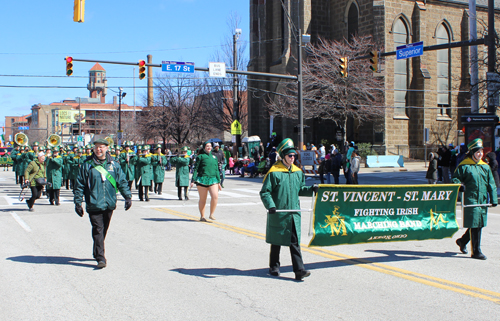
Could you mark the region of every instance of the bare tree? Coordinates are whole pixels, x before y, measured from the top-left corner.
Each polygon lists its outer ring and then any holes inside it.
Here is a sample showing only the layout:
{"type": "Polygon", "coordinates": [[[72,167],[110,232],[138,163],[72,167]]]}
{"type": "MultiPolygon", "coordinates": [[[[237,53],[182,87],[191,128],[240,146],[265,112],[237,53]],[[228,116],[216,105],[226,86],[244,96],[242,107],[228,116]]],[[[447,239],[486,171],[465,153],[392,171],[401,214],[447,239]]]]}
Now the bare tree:
{"type": "Polygon", "coordinates": [[[208,126],[204,112],[204,86],[199,80],[186,76],[179,76],[175,77],[157,77],[155,86],[157,89],[155,97],[155,107],[151,108],[148,113],[146,130],[154,132],[156,136],[161,136],[166,143],[167,137],[171,137],[176,143],[183,144],[190,141],[190,139],[196,131],[208,126]]]}
{"type": "MultiPolygon", "coordinates": [[[[375,75],[369,68],[370,64],[369,59],[359,59],[368,55],[371,50],[380,50],[370,36],[355,36],[350,42],[325,40],[320,38],[316,44],[307,46],[307,57],[303,63],[303,84],[304,112],[302,116],[306,119],[317,118],[333,120],[336,124],[346,128],[345,124],[348,118],[354,118],[360,125],[364,122],[376,120],[383,116],[384,112],[383,108],[384,102],[383,90],[384,86],[383,78],[375,75]],[[340,61],[341,57],[348,57],[348,77],[344,78],[340,73],[340,61]]],[[[267,101],[267,106],[271,115],[294,119],[298,119],[297,82],[288,82],[279,84],[277,90],[278,94],[267,101]]]]}

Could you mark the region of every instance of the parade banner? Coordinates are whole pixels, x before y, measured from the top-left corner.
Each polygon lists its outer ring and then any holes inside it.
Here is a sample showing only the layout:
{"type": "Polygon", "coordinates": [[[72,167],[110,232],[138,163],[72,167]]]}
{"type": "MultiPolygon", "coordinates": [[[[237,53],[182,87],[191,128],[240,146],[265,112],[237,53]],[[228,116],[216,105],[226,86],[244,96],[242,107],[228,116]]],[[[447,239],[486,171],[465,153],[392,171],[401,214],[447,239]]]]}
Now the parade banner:
{"type": "Polygon", "coordinates": [[[460,229],[456,219],[456,203],[460,184],[426,184],[424,185],[397,185],[393,186],[371,185],[319,185],[313,215],[313,237],[308,246],[330,246],[334,245],[379,242],[406,241],[448,238],[460,229]]]}
{"type": "Polygon", "coordinates": [[[0,165],[7,165],[12,166],[13,164],[13,160],[9,157],[0,157],[0,165]]]}

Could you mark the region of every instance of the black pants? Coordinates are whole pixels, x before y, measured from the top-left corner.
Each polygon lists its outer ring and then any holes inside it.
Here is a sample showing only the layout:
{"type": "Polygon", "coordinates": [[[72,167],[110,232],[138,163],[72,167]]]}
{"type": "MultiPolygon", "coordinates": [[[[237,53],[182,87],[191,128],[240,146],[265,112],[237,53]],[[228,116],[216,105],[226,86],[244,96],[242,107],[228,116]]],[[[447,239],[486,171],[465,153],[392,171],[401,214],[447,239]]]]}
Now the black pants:
{"type": "Polygon", "coordinates": [[[179,186],[178,187],[178,196],[179,200],[182,200],[182,188],[184,188],[184,193],[186,200],[187,198],[187,191],[188,187],[186,186],[183,187],[179,186]]]}
{"type": "Polygon", "coordinates": [[[140,201],[142,201],[145,199],[147,202],[149,199],[149,188],[152,186],[144,186],[141,184],[138,185],[139,197],[140,201]]]}
{"type": "Polygon", "coordinates": [[[105,255],[105,251],[104,242],[113,212],[111,209],[106,211],[94,212],[89,213],[89,217],[92,227],[93,249],[93,256],[98,262],[102,261],[106,262],[105,255]]]}
{"type": "Polygon", "coordinates": [[[472,255],[478,255],[482,253],[480,247],[481,237],[482,227],[480,228],[468,228],[467,230],[459,240],[462,245],[465,246],[467,245],[469,241],[471,241],[472,249],[472,255]]]}
{"type": "Polygon", "coordinates": [[[31,197],[28,201],[28,207],[31,208],[32,208],[35,202],[35,200],[40,198],[42,193],[43,187],[42,185],[37,185],[33,186],[30,186],[32,196],[31,197]]]}
{"type": "Polygon", "coordinates": [[[60,198],[60,189],[50,189],[49,191],[48,189],[49,196],[49,200],[51,205],[55,203],[57,205],[61,204],[60,203],[59,196],[60,198]]]}
{"type": "MultiPolygon", "coordinates": [[[[299,244],[297,233],[294,222],[292,222],[292,228],[290,249],[292,264],[294,272],[298,272],[304,269],[304,267],[299,244]]],[[[271,245],[270,254],[270,268],[280,268],[280,261],[279,259],[281,246],[277,245],[271,245]]]]}
{"type": "Polygon", "coordinates": [[[130,190],[132,190],[132,187],[133,181],[128,181],[128,185],[130,190]]]}
{"type": "Polygon", "coordinates": [[[162,195],[162,187],[163,183],[155,183],[155,188],[154,188],[156,193],[159,195],[162,195]]]}

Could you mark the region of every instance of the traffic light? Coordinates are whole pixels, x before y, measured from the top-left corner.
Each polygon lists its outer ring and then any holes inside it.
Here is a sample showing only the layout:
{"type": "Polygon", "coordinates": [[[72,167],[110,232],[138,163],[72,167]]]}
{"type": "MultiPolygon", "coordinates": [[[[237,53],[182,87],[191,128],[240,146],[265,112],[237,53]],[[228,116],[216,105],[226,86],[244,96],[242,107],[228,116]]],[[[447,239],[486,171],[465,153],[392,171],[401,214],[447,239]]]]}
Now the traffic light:
{"type": "Polygon", "coordinates": [[[84,14],[85,0],[74,0],[74,14],[73,21],[81,23],[84,22],[84,14]]]}
{"type": "Polygon", "coordinates": [[[73,72],[73,58],[71,57],[67,57],[65,58],[66,62],[66,74],[67,76],[71,76],[73,72]]]}
{"type": "Polygon", "coordinates": [[[145,74],[146,68],[146,62],[143,60],[139,60],[139,79],[141,80],[145,78],[146,76],[146,72],[145,74]]]}
{"type": "Polygon", "coordinates": [[[378,51],[374,51],[376,50],[370,52],[371,59],[370,60],[371,65],[370,68],[373,72],[378,72],[378,51]]]}
{"type": "Polygon", "coordinates": [[[347,78],[348,74],[348,57],[343,57],[339,58],[340,63],[341,63],[339,67],[340,67],[340,71],[341,77],[346,78],[347,78]]]}

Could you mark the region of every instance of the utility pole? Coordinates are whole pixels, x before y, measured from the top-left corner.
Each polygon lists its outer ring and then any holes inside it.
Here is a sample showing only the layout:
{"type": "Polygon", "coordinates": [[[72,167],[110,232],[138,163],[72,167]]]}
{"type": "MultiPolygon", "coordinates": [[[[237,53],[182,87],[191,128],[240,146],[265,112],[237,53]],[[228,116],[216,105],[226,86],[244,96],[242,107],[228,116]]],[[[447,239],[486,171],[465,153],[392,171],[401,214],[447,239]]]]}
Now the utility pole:
{"type": "Polygon", "coordinates": [[[78,113],[79,113],[78,116],[78,128],[79,134],[77,135],[81,136],[81,97],[77,97],[79,98],[78,113]]]}
{"type": "Polygon", "coordinates": [[[301,152],[304,144],[304,133],[303,128],[304,130],[303,109],[303,92],[302,69],[302,34],[301,29],[298,29],[297,40],[298,48],[298,64],[297,73],[298,95],[298,107],[299,129],[299,140],[298,144],[299,150],[301,152]]]}
{"type": "MultiPolygon", "coordinates": [[[[471,88],[471,113],[479,113],[479,105],[478,98],[479,100],[478,87],[478,63],[477,46],[471,46],[470,49],[470,72],[471,78],[470,82],[471,88]]],[[[469,38],[471,42],[477,40],[477,32],[476,9],[476,0],[469,0],[469,38]]]]}
{"type": "MultiPolygon", "coordinates": [[[[233,78],[233,121],[236,120],[239,122],[240,117],[239,113],[238,92],[238,75],[234,73],[233,78]]],[[[237,63],[237,41],[241,33],[241,29],[236,29],[233,38],[233,70],[238,70],[237,63]]],[[[241,135],[236,133],[235,137],[235,141],[233,144],[233,157],[237,158],[237,154],[241,145],[241,135]]]]}

